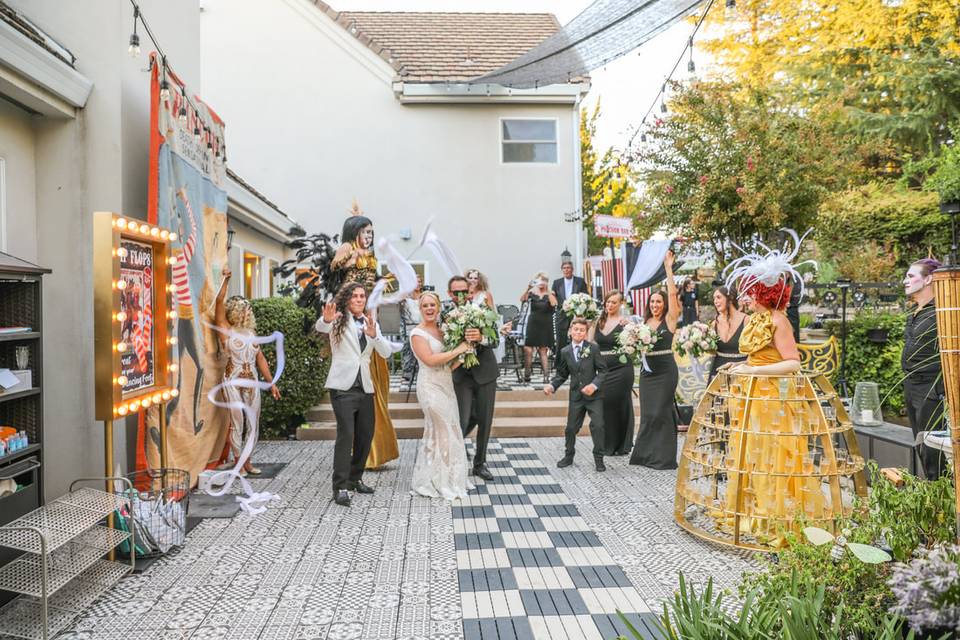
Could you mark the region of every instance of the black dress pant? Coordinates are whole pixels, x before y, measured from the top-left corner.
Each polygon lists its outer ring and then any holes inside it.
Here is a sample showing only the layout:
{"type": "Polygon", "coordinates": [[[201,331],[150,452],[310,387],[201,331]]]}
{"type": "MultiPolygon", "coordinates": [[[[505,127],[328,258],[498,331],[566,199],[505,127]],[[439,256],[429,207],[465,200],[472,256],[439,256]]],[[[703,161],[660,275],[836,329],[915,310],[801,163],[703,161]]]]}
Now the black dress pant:
{"type": "Polygon", "coordinates": [[[460,422],[464,437],[470,433],[474,424],[477,426],[476,449],[473,463],[475,468],[485,464],[486,451],[491,432],[497,388],[496,380],[479,385],[472,377],[466,377],[455,384],[455,391],[458,405],[460,422]]]}
{"type": "Polygon", "coordinates": [[[591,397],[583,396],[576,400],[571,399],[568,406],[567,421],[565,431],[565,454],[570,457],[574,456],[576,439],[577,435],[583,426],[585,416],[589,414],[591,422],[590,430],[593,443],[593,456],[603,456],[605,451],[603,399],[598,393],[591,397]]]}
{"type": "Polygon", "coordinates": [[[375,427],[374,396],[355,387],[347,391],[330,390],[331,402],[337,422],[337,433],[334,449],[333,472],[333,491],[353,489],[353,484],[361,480],[367,458],[370,452],[375,427]]]}
{"type": "MultiPolygon", "coordinates": [[[[915,436],[922,431],[938,430],[942,428],[942,419],[945,407],[944,394],[942,383],[936,379],[923,379],[914,377],[907,377],[903,383],[906,408],[911,428],[915,436]]],[[[925,478],[929,480],[935,480],[943,474],[945,467],[945,457],[942,451],[919,444],[919,454],[925,478]]]]}

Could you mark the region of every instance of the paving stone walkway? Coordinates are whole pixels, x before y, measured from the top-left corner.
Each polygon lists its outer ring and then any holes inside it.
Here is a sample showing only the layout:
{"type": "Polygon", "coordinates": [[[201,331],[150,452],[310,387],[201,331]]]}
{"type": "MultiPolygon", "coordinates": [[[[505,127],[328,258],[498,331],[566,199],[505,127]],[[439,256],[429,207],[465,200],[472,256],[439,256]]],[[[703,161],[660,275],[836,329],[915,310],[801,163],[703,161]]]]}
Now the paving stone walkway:
{"type": "Polygon", "coordinates": [[[480,485],[470,499],[457,504],[409,496],[409,483],[418,442],[400,440],[401,459],[380,471],[367,473],[364,480],[377,489],[373,496],[356,495],[350,510],[329,502],[332,442],[265,442],[258,447],[255,461],[288,463],[275,479],[254,481],[256,489],[278,493],[283,499],[260,516],[204,521],[190,534],[186,545],[141,574],[128,577],[94,605],[61,638],[96,640],[203,639],[432,639],[497,640],[539,638],[613,638],[625,628],[614,613],[618,608],[643,629],[673,592],[680,569],[697,582],[712,576],[720,586],[735,587],[742,572],[755,566],[749,557],[696,541],[673,523],[673,473],[628,466],[626,458],[610,458],[604,475],[594,472],[587,438],[579,438],[576,464],[561,470],[554,465],[562,454],[562,438],[492,440],[489,458],[496,481],[480,485]]]}

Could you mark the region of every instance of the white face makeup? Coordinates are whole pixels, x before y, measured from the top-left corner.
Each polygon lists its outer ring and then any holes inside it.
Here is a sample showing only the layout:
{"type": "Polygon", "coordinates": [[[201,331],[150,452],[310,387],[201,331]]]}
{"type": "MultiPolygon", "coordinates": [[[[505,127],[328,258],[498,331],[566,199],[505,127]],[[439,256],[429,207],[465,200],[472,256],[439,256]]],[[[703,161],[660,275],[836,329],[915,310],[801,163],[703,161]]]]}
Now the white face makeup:
{"type": "Polygon", "coordinates": [[[916,294],[929,284],[932,279],[930,276],[924,277],[920,266],[912,265],[908,270],[903,282],[905,292],[908,296],[916,294]]]}
{"type": "Polygon", "coordinates": [[[362,248],[367,249],[371,247],[373,243],[374,233],[372,225],[368,225],[361,230],[357,237],[359,243],[362,248]]]}

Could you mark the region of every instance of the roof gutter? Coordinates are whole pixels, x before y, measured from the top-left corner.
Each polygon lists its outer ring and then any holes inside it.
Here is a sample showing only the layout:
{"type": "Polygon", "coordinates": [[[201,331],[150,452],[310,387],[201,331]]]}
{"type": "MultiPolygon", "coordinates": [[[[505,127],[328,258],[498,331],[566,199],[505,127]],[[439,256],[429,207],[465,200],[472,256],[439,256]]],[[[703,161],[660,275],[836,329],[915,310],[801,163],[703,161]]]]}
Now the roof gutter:
{"type": "Polygon", "coordinates": [[[286,243],[293,238],[290,234],[291,229],[299,226],[296,222],[269,205],[252,193],[228,174],[226,182],[226,189],[228,197],[228,216],[252,228],[275,241],[286,243]]]}
{"type": "Polygon", "coordinates": [[[402,104],[437,104],[441,103],[480,104],[502,103],[561,104],[577,104],[578,100],[590,90],[589,80],[574,84],[556,84],[530,89],[515,89],[492,83],[417,83],[394,81],[393,86],[394,94],[402,104]]]}
{"type": "Polygon", "coordinates": [[[7,23],[0,20],[0,92],[8,96],[32,112],[54,117],[67,118],[75,117],[75,110],[84,107],[93,89],[92,81],[7,23]]]}

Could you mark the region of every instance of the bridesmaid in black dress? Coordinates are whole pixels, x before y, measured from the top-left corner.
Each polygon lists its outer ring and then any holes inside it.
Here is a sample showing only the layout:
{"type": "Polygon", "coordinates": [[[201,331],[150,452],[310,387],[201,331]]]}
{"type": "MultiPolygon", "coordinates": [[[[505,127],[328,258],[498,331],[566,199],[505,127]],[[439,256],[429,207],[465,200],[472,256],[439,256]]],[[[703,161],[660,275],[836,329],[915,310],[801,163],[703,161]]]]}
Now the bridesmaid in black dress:
{"type": "Polygon", "coordinates": [[[699,320],[699,304],[697,299],[696,284],[692,278],[687,278],[683,283],[680,298],[682,310],[682,317],[679,326],[687,326],[699,320]]]}
{"type": "Polygon", "coordinates": [[[605,455],[615,456],[626,455],[631,449],[634,433],[634,413],[632,392],[635,378],[634,364],[630,361],[625,364],[620,362],[619,356],[615,351],[618,337],[628,320],[621,312],[624,298],[618,290],[612,290],[604,296],[602,312],[596,323],[591,328],[587,339],[596,343],[607,366],[607,371],[602,380],[605,442],[605,455]]]}
{"type": "Polygon", "coordinates": [[[746,314],[740,311],[736,300],[725,286],[719,286],[714,290],[713,299],[714,305],[717,311],[717,316],[712,325],[718,336],[717,351],[710,370],[708,382],[712,381],[721,366],[731,363],[740,363],[745,362],[747,355],[739,352],[739,344],[740,336],[747,318],[746,314]]]}
{"type": "Polygon", "coordinates": [[[657,291],[650,296],[645,313],[645,322],[655,333],[657,341],[646,357],[650,372],[642,371],[639,382],[640,408],[641,417],[640,424],[630,463],[655,469],[666,470],[677,468],[677,417],[675,409],[675,395],[679,377],[678,369],[672,350],[673,335],[676,330],[679,314],[679,306],[668,302],[677,300],[677,292],[672,270],[675,255],[669,250],[664,260],[666,273],[667,291],[657,291]]]}
{"type": "Polygon", "coordinates": [[[529,303],[530,312],[527,322],[524,345],[525,367],[524,378],[525,382],[530,382],[532,371],[532,362],[534,350],[538,351],[544,376],[544,385],[549,381],[549,351],[554,347],[553,328],[553,319],[557,301],[553,291],[549,289],[549,281],[545,272],[538,272],[520,298],[521,303],[529,303]]]}

